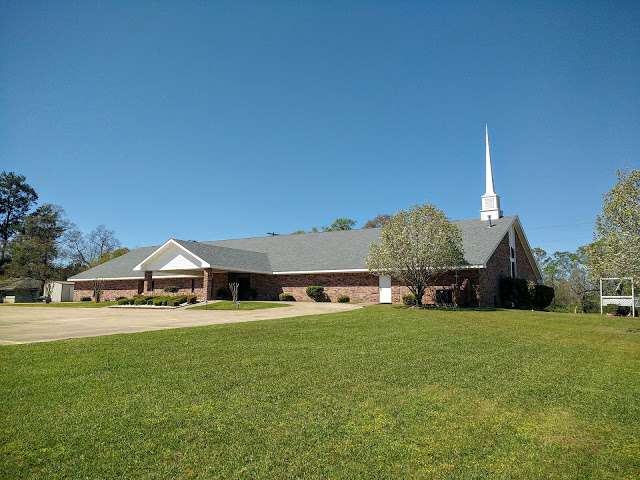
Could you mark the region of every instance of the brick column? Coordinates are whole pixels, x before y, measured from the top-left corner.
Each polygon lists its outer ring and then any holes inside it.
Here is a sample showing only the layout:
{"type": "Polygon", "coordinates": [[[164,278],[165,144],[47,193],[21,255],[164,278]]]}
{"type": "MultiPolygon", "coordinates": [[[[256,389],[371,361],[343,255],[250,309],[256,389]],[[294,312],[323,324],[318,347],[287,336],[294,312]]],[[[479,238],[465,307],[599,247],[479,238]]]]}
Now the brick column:
{"type": "Polygon", "coordinates": [[[211,269],[203,269],[203,296],[202,300],[209,300],[213,299],[213,273],[211,269]]]}
{"type": "Polygon", "coordinates": [[[151,294],[153,293],[152,284],[153,279],[152,278],[152,272],[150,271],[145,271],[144,274],[145,274],[144,281],[144,293],[147,294],[151,294]]]}

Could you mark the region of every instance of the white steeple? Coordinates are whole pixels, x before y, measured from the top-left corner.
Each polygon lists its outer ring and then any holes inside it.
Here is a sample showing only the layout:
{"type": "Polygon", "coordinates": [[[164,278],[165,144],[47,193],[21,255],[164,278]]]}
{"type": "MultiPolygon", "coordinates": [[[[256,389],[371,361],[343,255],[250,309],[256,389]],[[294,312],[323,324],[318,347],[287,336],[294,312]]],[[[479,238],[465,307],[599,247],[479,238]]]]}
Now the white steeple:
{"type": "Polygon", "coordinates": [[[500,208],[500,201],[499,196],[494,192],[493,174],[488,133],[488,128],[485,124],[485,192],[481,199],[482,203],[481,216],[481,220],[497,219],[503,216],[502,210],[500,208]]]}

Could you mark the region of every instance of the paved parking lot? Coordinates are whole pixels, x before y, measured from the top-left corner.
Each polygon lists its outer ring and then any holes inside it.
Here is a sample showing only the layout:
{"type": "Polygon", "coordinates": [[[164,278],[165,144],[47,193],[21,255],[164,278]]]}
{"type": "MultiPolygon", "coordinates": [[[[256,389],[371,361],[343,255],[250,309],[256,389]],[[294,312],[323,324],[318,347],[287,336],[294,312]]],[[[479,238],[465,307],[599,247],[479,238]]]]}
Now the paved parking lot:
{"type": "Polygon", "coordinates": [[[360,307],[356,305],[331,303],[291,302],[291,307],[241,311],[216,310],[206,311],[196,311],[187,309],[163,310],[108,308],[58,308],[36,307],[0,307],[0,345],[6,345],[115,334],[217,324],[244,322],[307,315],[342,312],[360,307]]]}

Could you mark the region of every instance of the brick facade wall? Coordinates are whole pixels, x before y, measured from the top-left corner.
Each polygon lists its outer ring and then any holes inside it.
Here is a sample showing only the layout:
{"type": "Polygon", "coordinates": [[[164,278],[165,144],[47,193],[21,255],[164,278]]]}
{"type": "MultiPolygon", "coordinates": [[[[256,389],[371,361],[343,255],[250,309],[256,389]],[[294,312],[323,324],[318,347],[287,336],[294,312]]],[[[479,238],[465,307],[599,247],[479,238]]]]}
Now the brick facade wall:
{"type": "MultiPolygon", "coordinates": [[[[101,296],[101,299],[106,301],[113,300],[117,297],[129,297],[138,294],[142,280],[131,279],[133,280],[104,280],[104,289],[101,296]]],[[[74,292],[73,301],[79,301],[84,297],[90,297],[95,300],[93,297],[93,281],[79,281],[74,283],[74,292]]]]}
{"type": "Polygon", "coordinates": [[[524,278],[530,281],[536,282],[540,281],[535,272],[534,268],[525,252],[525,248],[521,240],[519,235],[516,234],[516,256],[517,276],[520,278],[524,278]]]}
{"type": "MultiPolygon", "coordinates": [[[[456,272],[449,272],[440,276],[434,283],[434,285],[427,288],[423,297],[422,301],[423,305],[436,304],[436,290],[441,289],[451,289],[456,282],[456,272]]],[[[479,281],[480,269],[468,269],[458,271],[457,276],[458,285],[462,285],[465,280],[469,279],[470,297],[470,301],[473,303],[477,302],[477,295],[479,288],[479,281]]],[[[402,296],[411,292],[409,288],[392,279],[392,303],[402,303],[402,296]]]]}
{"type": "Polygon", "coordinates": [[[165,278],[159,277],[153,279],[153,290],[148,292],[144,292],[145,294],[152,295],[188,295],[195,294],[202,297],[202,292],[203,278],[165,278]],[[178,292],[172,293],[167,293],[164,289],[171,286],[179,288],[178,292]]]}
{"type": "Polygon", "coordinates": [[[478,300],[479,306],[496,306],[500,304],[499,291],[499,282],[502,277],[508,277],[511,275],[510,268],[510,251],[508,234],[506,234],[499,244],[494,253],[487,263],[486,268],[482,269],[479,276],[479,283],[478,300]]]}
{"type": "Polygon", "coordinates": [[[306,286],[317,285],[325,287],[325,292],[332,302],[336,302],[339,295],[348,295],[352,302],[378,302],[379,295],[378,290],[378,277],[365,272],[351,273],[308,274],[294,275],[250,275],[251,286],[258,292],[258,298],[264,300],[270,300],[278,298],[279,293],[290,293],[298,301],[313,301],[306,295],[306,286]]]}

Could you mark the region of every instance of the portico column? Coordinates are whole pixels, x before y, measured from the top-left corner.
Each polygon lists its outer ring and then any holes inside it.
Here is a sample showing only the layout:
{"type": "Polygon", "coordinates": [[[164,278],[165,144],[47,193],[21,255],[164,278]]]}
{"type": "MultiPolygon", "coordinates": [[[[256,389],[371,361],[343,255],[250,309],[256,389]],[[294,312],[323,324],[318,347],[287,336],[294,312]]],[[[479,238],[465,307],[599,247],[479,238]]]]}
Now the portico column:
{"type": "Polygon", "coordinates": [[[213,273],[211,269],[207,268],[203,270],[203,292],[204,300],[211,300],[213,297],[213,273]]]}
{"type": "Polygon", "coordinates": [[[144,274],[144,291],[147,292],[152,293],[153,289],[153,284],[152,271],[145,271],[144,274]]]}

